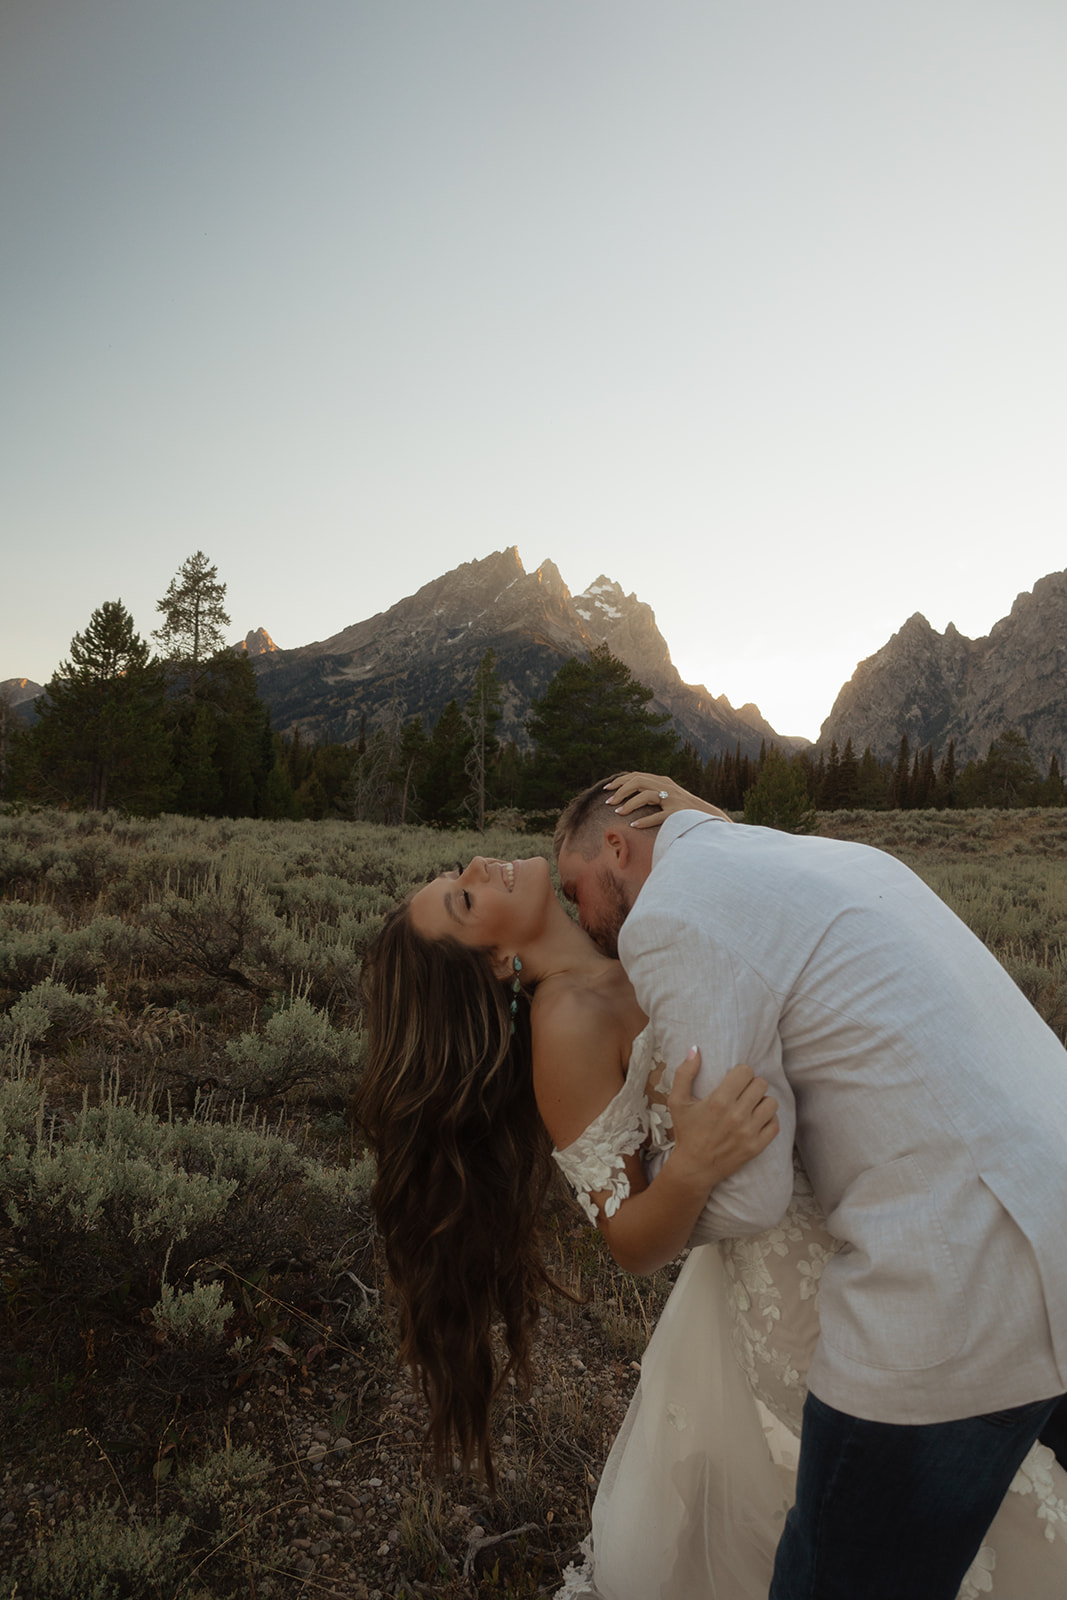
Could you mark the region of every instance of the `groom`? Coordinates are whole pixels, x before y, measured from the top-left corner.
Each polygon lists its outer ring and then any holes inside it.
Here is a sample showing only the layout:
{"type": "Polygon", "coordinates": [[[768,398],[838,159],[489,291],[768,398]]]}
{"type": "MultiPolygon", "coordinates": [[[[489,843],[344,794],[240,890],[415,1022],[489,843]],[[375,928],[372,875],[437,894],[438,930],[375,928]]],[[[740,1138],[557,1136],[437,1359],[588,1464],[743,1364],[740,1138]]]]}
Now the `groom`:
{"type": "Polygon", "coordinates": [[[568,805],[555,833],[560,878],[585,927],[609,953],[617,948],[666,1061],[679,1062],[696,1042],[703,1064],[694,1093],[707,1093],[736,1062],[748,1062],[777,1098],[781,1136],[709,1197],[694,1242],[760,1232],[779,1223],[792,1193],[794,1138],[832,1233],[842,1240],[820,1283],[821,1336],[809,1372],[796,1497],[777,1554],[771,1600],[952,1600],[1019,1465],[1067,1387],[1067,1054],[994,957],[930,889],[892,856],[861,845],[736,826],[695,811],[677,811],[655,829],[635,829],[612,809],[600,784],[568,805]]]}

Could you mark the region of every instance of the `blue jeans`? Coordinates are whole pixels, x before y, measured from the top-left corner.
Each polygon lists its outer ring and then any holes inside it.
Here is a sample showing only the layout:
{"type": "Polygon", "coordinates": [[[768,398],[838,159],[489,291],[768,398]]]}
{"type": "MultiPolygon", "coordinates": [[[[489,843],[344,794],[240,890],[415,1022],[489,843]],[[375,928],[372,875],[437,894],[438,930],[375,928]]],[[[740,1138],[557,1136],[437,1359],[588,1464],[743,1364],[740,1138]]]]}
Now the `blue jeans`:
{"type": "Polygon", "coordinates": [[[1060,1402],[1054,1398],[986,1416],[929,1425],[882,1424],[860,1420],[835,1410],[810,1394],[805,1403],[796,1503],[789,1513],[778,1549],[769,1600],[953,1600],[1020,1463],[1060,1402]]]}

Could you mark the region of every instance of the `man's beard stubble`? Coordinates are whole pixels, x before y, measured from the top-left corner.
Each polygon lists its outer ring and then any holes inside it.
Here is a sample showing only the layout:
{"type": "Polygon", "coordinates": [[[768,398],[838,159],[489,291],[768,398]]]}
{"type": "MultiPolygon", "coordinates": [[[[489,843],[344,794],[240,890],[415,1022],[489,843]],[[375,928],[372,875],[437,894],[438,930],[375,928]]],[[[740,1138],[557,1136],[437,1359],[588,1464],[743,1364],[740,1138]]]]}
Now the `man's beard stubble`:
{"type": "Polygon", "coordinates": [[[632,900],[628,897],[625,885],[604,866],[598,874],[598,885],[601,891],[603,908],[596,922],[587,924],[586,930],[603,953],[613,959],[618,959],[618,935],[632,906],[632,900]]]}

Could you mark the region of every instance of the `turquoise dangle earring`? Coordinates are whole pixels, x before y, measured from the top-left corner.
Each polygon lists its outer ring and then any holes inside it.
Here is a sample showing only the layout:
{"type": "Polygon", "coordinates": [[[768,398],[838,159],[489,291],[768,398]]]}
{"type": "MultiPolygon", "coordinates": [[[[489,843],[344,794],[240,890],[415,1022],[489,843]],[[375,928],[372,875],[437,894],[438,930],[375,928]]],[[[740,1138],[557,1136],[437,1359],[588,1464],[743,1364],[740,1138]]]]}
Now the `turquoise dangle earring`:
{"type": "Polygon", "coordinates": [[[518,1007],[518,997],[521,987],[520,979],[518,975],[522,969],[522,963],[516,955],[513,959],[513,969],[516,975],[512,984],[512,991],[513,997],[510,1003],[511,1022],[510,1029],[512,1036],[516,1032],[515,1019],[518,1007]]]}

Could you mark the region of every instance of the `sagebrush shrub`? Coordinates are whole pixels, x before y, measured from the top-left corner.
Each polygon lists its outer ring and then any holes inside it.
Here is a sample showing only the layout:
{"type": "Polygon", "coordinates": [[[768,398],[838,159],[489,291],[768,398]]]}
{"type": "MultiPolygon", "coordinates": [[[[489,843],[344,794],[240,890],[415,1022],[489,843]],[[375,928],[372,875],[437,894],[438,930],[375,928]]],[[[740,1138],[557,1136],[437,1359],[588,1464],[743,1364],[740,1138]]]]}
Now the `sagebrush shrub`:
{"type": "Polygon", "coordinates": [[[110,1012],[106,991],[102,985],[89,994],[72,991],[63,983],[48,977],[22,995],[6,1015],[0,1016],[0,1059],[25,1047],[39,1045],[47,1036],[52,1044],[62,1042],[86,1031],[110,1012]]]}
{"type": "Polygon", "coordinates": [[[35,1549],[12,1570],[0,1575],[0,1592],[5,1598],[17,1593],[26,1600],[207,1600],[214,1595],[244,1593],[249,1580],[266,1579],[270,1569],[266,1540],[259,1535],[258,1521],[269,1502],[270,1461],[249,1447],[227,1447],[181,1466],[168,1497],[175,1509],[142,1518],[110,1500],[100,1500],[43,1533],[35,1549]]]}
{"type": "MultiPolygon", "coordinates": [[[[126,1316],[133,1319],[161,1304],[190,1331],[216,1291],[195,1295],[195,1280],[211,1281],[206,1267],[215,1262],[217,1275],[235,1282],[277,1260],[308,1253],[331,1257],[365,1210],[367,1178],[361,1168],[325,1167],[279,1136],[232,1119],[227,1123],[159,1116],[125,1102],[112,1082],[96,1107],[85,1104],[78,1115],[65,1121],[47,1115],[45,1088],[22,1071],[0,1084],[0,1203],[19,1249],[41,1268],[40,1291],[69,1303],[72,1288],[84,1303],[101,1302],[120,1288],[126,1316]],[[174,1290],[194,1292],[194,1300],[182,1309],[160,1289],[165,1276],[174,1290]]],[[[217,1319],[207,1315],[200,1321],[217,1331],[217,1319]]]]}
{"type": "Polygon", "coordinates": [[[350,1090],[363,1056],[364,1045],[361,1033],[351,1028],[334,1028],[326,1011],[315,1007],[302,995],[294,995],[283,1008],[270,1016],[262,1033],[246,1033],[227,1042],[226,1053],[234,1068],[236,1083],[251,1098],[263,1098],[284,1093],[309,1082],[343,1093],[350,1090]]]}

